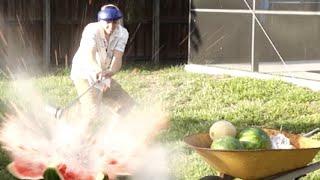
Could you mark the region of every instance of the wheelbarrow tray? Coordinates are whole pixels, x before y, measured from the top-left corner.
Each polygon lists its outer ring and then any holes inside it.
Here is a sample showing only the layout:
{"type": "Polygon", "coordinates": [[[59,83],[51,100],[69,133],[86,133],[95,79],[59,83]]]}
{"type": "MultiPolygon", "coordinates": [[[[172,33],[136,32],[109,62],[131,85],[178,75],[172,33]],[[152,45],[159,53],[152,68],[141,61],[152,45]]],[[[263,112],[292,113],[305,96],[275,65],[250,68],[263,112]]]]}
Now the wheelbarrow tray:
{"type": "MultiPolygon", "coordinates": [[[[212,141],[207,133],[188,136],[183,140],[199,154],[203,157],[206,162],[213,168],[221,173],[226,174],[243,179],[258,179],[280,173],[306,166],[307,164],[311,162],[320,149],[320,141],[294,134],[284,132],[280,132],[290,139],[290,143],[295,146],[295,149],[277,149],[255,150],[215,150],[209,149],[212,141]]],[[[270,136],[278,134],[280,131],[269,129],[264,129],[270,136]]]]}

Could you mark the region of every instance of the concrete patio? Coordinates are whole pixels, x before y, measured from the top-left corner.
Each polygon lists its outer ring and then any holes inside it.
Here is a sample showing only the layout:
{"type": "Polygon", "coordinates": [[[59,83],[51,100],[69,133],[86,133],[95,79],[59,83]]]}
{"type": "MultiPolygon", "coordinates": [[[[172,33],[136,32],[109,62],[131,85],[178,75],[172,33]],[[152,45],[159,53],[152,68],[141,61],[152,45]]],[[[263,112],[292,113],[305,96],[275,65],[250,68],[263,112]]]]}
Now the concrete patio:
{"type": "Polygon", "coordinates": [[[229,75],[237,77],[248,77],[262,79],[277,79],[294,84],[299,86],[308,88],[315,91],[320,91],[320,60],[309,60],[307,61],[291,61],[286,63],[286,65],[280,62],[261,62],[259,66],[259,72],[252,72],[250,63],[233,64],[197,65],[193,64],[189,64],[185,66],[185,70],[190,72],[201,73],[216,75],[229,75]]]}

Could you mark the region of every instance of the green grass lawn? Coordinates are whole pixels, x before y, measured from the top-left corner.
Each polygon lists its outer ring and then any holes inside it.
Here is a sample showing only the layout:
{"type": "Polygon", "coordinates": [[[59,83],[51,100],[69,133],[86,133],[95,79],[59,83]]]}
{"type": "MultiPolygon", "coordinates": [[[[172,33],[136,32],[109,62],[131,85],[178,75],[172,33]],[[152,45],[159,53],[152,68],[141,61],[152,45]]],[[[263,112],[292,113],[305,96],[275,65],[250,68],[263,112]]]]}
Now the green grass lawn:
{"type": "MultiPolygon", "coordinates": [[[[295,133],[300,133],[309,131],[320,125],[320,93],[315,92],[276,80],[260,80],[245,78],[235,78],[228,76],[212,76],[189,73],[183,70],[183,67],[172,67],[152,70],[145,68],[128,68],[122,71],[115,77],[122,85],[139,103],[162,102],[170,116],[170,127],[159,135],[159,140],[172,150],[170,158],[172,172],[176,177],[176,179],[187,179],[194,180],[206,175],[214,174],[215,172],[192,150],[186,147],[182,140],[186,135],[203,132],[208,132],[210,126],[214,121],[224,119],[228,120],[235,124],[238,128],[242,128],[250,126],[257,126],[269,128],[280,129],[295,133]]],[[[34,79],[35,85],[43,94],[47,101],[61,106],[65,104],[77,95],[68,76],[68,70],[51,75],[43,76],[34,79]]],[[[0,82],[0,114],[6,111],[6,105],[9,100],[14,101],[15,97],[11,93],[8,81],[3,78],[0,82]]],[[[5,167],[9,161],[4,151],[0,151],[0,179],[14,179],[6,172],[5,167]]],[[[305,179],[320,179],[320,173],[316,172],[308,175],[305,179]]],[[[318,156],[316,160],[320,159],[318,156]]]]}

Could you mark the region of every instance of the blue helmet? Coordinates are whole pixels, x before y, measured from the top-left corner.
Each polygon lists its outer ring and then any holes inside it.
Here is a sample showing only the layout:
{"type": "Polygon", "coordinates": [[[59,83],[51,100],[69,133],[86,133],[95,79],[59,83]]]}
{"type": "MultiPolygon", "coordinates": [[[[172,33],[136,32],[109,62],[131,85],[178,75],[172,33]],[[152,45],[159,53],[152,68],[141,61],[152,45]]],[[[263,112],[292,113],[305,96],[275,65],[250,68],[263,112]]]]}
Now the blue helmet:
{"type": "Polygon", "coordinates": [[[117,7],[113,6],[107,6],[107,7],[100,11],[99,10],[98,17],[98,21],[102,20],[107,21],[114,21],[122,18],[123,16],[121,12],[117,7]]]}

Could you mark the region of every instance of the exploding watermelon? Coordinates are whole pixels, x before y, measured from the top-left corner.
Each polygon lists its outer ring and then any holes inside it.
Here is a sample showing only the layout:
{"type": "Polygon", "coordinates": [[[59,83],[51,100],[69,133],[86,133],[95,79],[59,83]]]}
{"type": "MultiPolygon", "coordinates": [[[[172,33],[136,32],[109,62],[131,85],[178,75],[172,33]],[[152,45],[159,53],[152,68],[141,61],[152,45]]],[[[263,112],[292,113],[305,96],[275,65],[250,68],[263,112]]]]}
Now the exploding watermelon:
{"type": "Polygon", "coordinates": [[[239,141],[242,143],[245,149],[270,149],[272,146],[270,138],[266,132],[259,128],[251,127],[252,128],[247,128],[241,131],[238,136],[239,141]]]}
{"type": "Polygon", "coordinates": [[[102,173],[95,176],[91,175],[88,171],[78,171],[76,172],[68,168],[65,164],[61,164],[56,167],[48,167],[43,164],[39,163],[35,163],[30,161],[22,160],[15,160],[7,166],[8,171],[14,176],[19,179],[23,179],[32,180],[36,179],[53,180],[100,180],[104,179],[104,175],[102,173]]]}
{"type": "Polygon", "coordinates": [[[8,171],[14,176],[19,179],[41,179],[43,178],[43,174],[46,169],[46,167],[44,164],[40,163],[35,163],[30,161],[24,160],[15,160],[7,166],[8,171]]]}
{"type": "Polygon", "coordinates": [[[225,136],[220,138],[219,138],[213,141],[213,143],[211,145],[211,149],[220,150],[238,150],[243,148],[242,145],[239,140],[233,137],[229,136],[225,136]]]}

